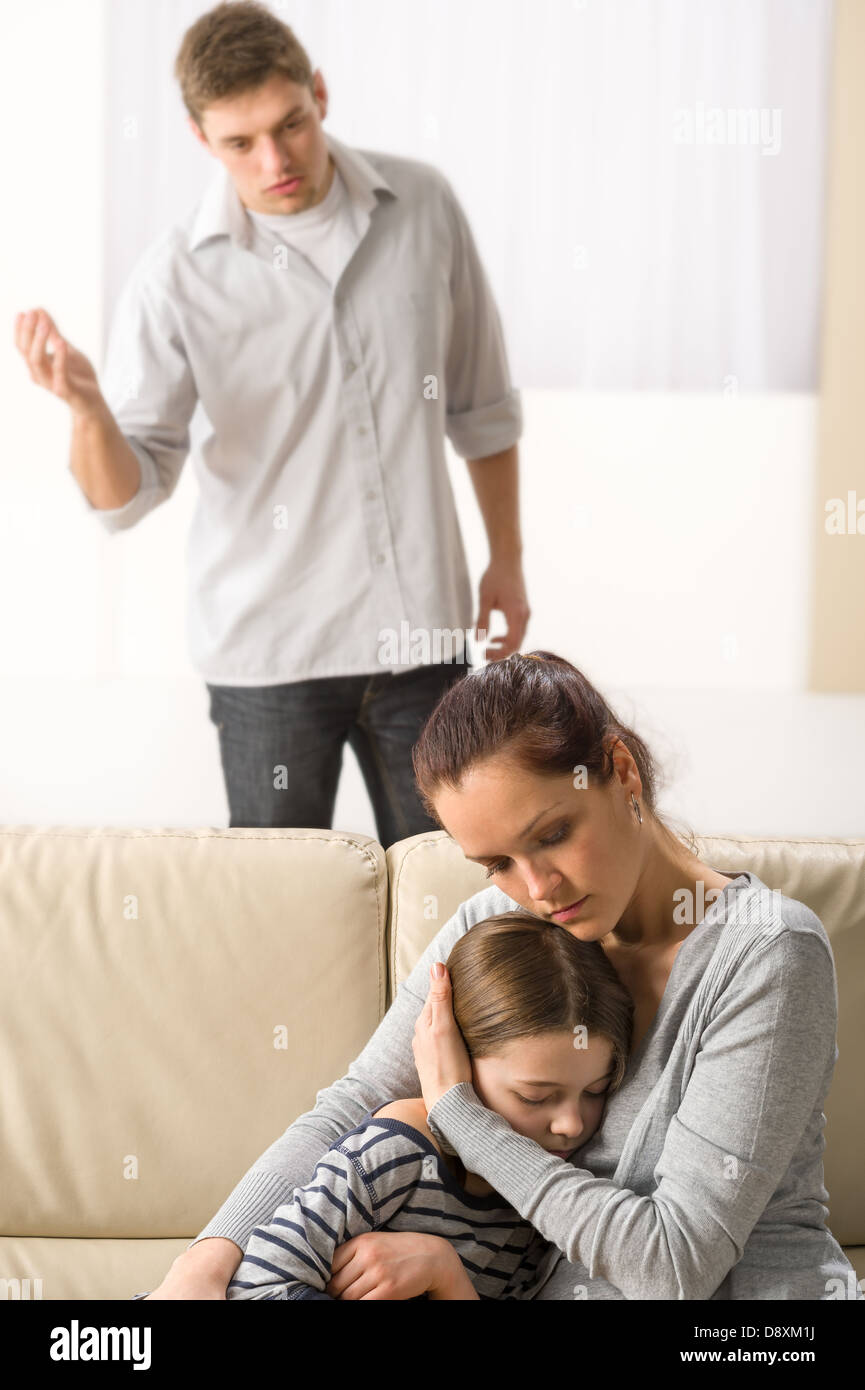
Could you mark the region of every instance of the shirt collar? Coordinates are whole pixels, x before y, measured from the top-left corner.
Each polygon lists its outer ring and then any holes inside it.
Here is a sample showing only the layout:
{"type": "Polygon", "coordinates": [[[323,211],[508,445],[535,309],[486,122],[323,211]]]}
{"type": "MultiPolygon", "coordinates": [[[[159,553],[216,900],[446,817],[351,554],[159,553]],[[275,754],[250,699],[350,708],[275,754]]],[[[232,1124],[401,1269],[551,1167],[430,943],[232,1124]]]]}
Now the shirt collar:
{"type": "MultiPolygon", "coordinates": [[[[221,166],[205,192],[194,218],[190,245],[193,250],[210,237],[226,235],[248,248],[251,240],[251,222],[225,166],[221,166]]],[[[325,130],[325,140],[335,164],[345,183],[349,195],[363,212],[369,213],[377,204],[376,190],[380,189],[395,197],[394,190],[384,178],[360,152],[347,146],[325,130]]]]}

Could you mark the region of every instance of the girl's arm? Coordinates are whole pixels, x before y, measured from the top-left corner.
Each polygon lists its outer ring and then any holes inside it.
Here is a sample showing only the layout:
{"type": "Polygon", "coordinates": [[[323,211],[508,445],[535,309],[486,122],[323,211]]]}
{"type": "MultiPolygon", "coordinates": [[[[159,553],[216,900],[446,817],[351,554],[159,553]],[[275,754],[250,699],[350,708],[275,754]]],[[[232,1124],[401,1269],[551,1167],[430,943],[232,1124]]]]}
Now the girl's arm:
{"type": "Polygon", "coordinates": [[[338,1146],[328,1150],[314,1171],[310,1183],[294,1190],[289,1200],[277,1209],[271,1221],[253,1229],[242,1260],[228,1287],[228,1300],[292,1299],[308,1296],[311,1290],[323,1295],[331,1276],[332,1257],[337,1246],[360,1234],[376,1229],[378,1205],[375,1188],[349,1155],[338,1146]]]}
{"type": "Polygon", "coordinates": [[[586,1264],[591,1278],[605,1278],[629,1299],[708,1300],[743,1253],[750,1234],[788,1168],[830,1077],[836,1054],[837,998],[834,965],[827,941],[783,927],[770,941],[747,955],[720,997],[702,1034],[694,1068],[678,1112],[672,1117],[656,1170],[657,1188],[645,1197],[550,1155],[481,1103],[470,1082],[453,1085],[428,1109],[429,1128],[451,1141],[467,1168],[483,1177],[571,1261],[586,1264]]]}
{"type": "MultiPolygon", "coordinates": [[[[424,1177],[425,1151],[410,1137],[385,1130],[373,1120],[359,1127],[325,1152],[308,1184],[294,1191],[290,1200],[278,1209],[270,1222],[254,1229],[241,1263],[228,1288],[228,1300],[333,1298],[326,1291],[331,1282],[335,1250],[356,1238],[376,1231],[419,1194],[424,1177]]],[[[411,1245],[412,1278],[399,1280],[399,1292],[379,1287],[365,1275],[348,1296],[450,1299],[476,1296],[456,1251],[444,1238],[409,1231],[400,1233],[404,1254],[406,1244],[411,1245]]]]}

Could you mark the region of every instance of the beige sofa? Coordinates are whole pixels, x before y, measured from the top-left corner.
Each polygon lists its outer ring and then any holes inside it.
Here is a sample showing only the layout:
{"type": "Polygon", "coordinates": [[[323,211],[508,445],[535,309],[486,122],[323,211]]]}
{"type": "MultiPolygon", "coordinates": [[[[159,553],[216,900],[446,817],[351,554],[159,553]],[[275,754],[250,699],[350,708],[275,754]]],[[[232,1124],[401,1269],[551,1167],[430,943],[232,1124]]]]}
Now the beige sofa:
{"type": "MultiPolygon", "coordinates": [[[[412,837],[387,851],[364,835],[319,830],[34,828],[0,829],[0,931],[2,935],[0,1103],[0,1274],[7,1297],[122,1299],[157,1283],[173,1258],[198,1233],[254,1159],[346,1069],[377,1026],[398,984],[460,902],[485,885],[484,875],[443,832],[412,837]]],[[[839,983],[839,1058],[827,1110],[825,1178],[830,1198],[829,1226],[865,1277],[865,1132],[862,1079],[865,1068],[865,841],[788,841],[718,837],[701,841],[701,857],[720,869],[752,869],[770,886],[807,903],[820,916],[833,943],[839,983]]]]}

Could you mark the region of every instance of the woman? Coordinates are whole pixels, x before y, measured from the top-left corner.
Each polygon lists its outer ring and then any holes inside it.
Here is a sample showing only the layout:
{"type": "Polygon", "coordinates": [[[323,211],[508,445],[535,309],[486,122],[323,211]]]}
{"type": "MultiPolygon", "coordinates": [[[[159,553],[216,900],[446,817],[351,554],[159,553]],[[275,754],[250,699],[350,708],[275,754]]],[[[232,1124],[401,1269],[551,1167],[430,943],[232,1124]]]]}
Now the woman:
{"type": "MultiPolygon", "coordinates": [[[[822,1110],[834,1070],[837,1002],[834,962],[825,929],[808,907],[771,890],[751,871],[728,876],[706,864],[667,827],[656,808],[656,773],[650,752],[576,668],[547,652],[497,661],[459,681],[439,700],[414,749],[415,776],[424,802],[469,858],[485,865],[494,885],[465,902],[429,945],[362,1054],[252,1167],[211,1222],[174,1264],[153,1298],[222,1298],[251,1231],[306,1181],[333,1138],[351,1128],[383,1096],[413,1096],[420,1081],[431,1133],[471,1171],[487,1181],[561,1254],[536,1296],[541,1299],[827,1299],[856,1284],[849,1262],[825,1225],[822,1110]],[[601,1128],[566,1164],[485,1107],[473,1089],[468,1056],[453,1017],[443,963],[456,939],[484,917],[517,907],[564,926],[582,940],[599,941],[634,1000],[633,1047],[624,1081],[610,1101],[601,1128]]],[[[451,1282],[453,1249],[437,1235],[384,1231],[358,1236],[336,1249],[328,1293],[347,1298],[413,1298],[451,1282]]],[[[561,1121],[561,1097],[539,1077],[526,1095],[553,1135],[561,1121]]]]}

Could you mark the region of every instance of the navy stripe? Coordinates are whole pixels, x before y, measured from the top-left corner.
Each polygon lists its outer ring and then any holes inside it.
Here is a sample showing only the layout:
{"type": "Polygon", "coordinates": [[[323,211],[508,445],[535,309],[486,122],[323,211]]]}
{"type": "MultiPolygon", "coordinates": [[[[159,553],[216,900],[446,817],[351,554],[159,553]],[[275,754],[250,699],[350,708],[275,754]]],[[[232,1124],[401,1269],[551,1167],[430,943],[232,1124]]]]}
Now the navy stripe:
{"type": "MultiPolygon", "coordinates": [[[[375,1222],[368,1209],[362,1206],[356,1195],[347,1183],[347,1174],[345,1168],[338,1168],[320,1161],[315,1170],[323,1168],[339,1177],[344,1185],[347,1199],[371,1229],[375,1227],[375,1222]]],[[[327,1192],[328,1197],[347,1220],[347,1210],[333,1197],[331,1193],[327,1192]]],[[[360,1175],[365,1184],[367,1178],[361,1171],[360,1175]]],[[[374,1194],[371,1194],[370,1199],[372,1205],[374,1194]]],[[[346,1155],[350,1162],[350,1155],[346,1155]]]]}
{"type": "Polygon", "coordinates": [[[375,1221],[372,1215],[363,1207],[354,1193],[350,1188],[346,1188],[346,1194],[347,1198],[353,1205],[359,1214],[372,1230],[375,1226],[375,1221]]]}
{"type": "MultiPolygon", "coordinates": [[[[260,1257],[251,1254],[247,1252],[244,1257],[244,1264],[253,1265],[277,1276],[280,1282],[292,1282],[294,1278],[293,1274],[287,1279],[287,1272],[285,1268],[271,1263],[260,1257]]],[[[286,1248],[319,1276],[328,1279],[330,1274],[321,1276],[321,1272],[303,1251],[287,1246],[286,1248]]]]}
{"type": "Polygon", "coordinates": [[[406,1193],[414,1191],[419,1187],[431,1188],[437,1191],[442,1191],[440,1184],[429,1181],[420,1181],[410,1183],[390,1191],[377,1201],[376,1206],[376,1210],[382,1210],[392,1201],[396,1198],[402,1197],[406,1193]]]}
{"type": "MultiPolygon", "coordinates": [[[[438,1221],[457,1221],[478,1230],[489,1230],[504,1229],[513,1234],[517,1234],[512,1222],[504,1221],[489,1221],[477,1220],[473,1209],[448,1210],[446,1206],[440,1207],[417,1206],[411,1207],[403,1205],[399,1210],[409,1210],[416,1214],[431,1216],[438,1221]]],[[[382,1198],[377,1204],[377,1212],[383,1213],[392,1199],[420,1188],[432,1189],[433,1193],[441,1195],[448,1199],[449,1195],[445,1189],[434,1183],[418,1182],[396,1190],[382,1198]]],[[[501,1250],[501,1244],[497,1243],[496,1248],[501,1250]]]]}
{"type": "Polygon", "coordinates": [[[513,1271],[509,1270],[505,1272],[496,1269],[491,1266],[483,1267],[477,1265],[468,1260],[463,1256],[461,1256],[462,1263],[468,1270],[479,1276],[484,1276],[498,1279],[504,1283],[507,1284],[513,1276],[513,1271]]]}
{"type": "MultiPolygon", "coordinates": [[[[394,1137],[392,1133],[386,1130],[382,1130],[382,1132],[372,1135],[367,1141],[352,1152],[358,1155],[364,1154],[370,1149],[384,1142],[392,1142],[394,1137]]],[[[422,1156],[424,1151],[419,1148],[418,1153],[415,1157],[422,1156]]]]}
{"type": "Polygon", "coordinates": [[[404,1205],[402,1210],[415,1214],[429,1216],[441,1220],[456,1220],[479,1229],[503,1229],[509,1231],[513,1231],[513,1223],[506,1221],[476,1221],[470,1216],[434,1208],[404,1205]]]}
{"type": "Polygon", "coordinates": [[[344,1167],[337,1167],[331,1164],[326,1163],[322,1159],[316,1166],[316,1172],[319,1169],[324,1169],[335,1174],[344,1180],[346,1175],[344,1167]]]}
{"type": "MultiPolygon", "coordinates": [[[[296,1232],[305,1245],[309,1244],[305,1228],[294,1220],[290,1220],[284,1216],[275,1216],[270,1226],[285,1226],[285,1230],[292,1230],[296,1232]]],[[[291,1241],[282,1240],[269,1229],[263,1230],[259,1228],[253,1235],[274,1245],[281,1245],[282,1250],[294,1250],[291,1241]]],[[[338,1236],[334,1236],[334,1241],[338,1240],[338,1236]]],[[[319,1225],[325,1225],[321,1221],[319,1225]]]]}
{"type": "MultiPolygon", "coordinates": [[[[516,1224],[512,1218],[501,1221],[479,1219],[476,1207],[461,1205],[459,1213],[444,1211],[437,1213],[442,1219],[460,1219],[478,1228],[494,1228],[503,1226],[515,1233],[525,1230],[533,1237],[534,1231],[530,1223],[521,1218],[516,1224]]],[[[375,1204],[375,1210],[382,1210],[394,1199],[402,1196],[407,1193],[423,1189],[444,1197],[448,1205],[453,1206],[454,1202],[448,1189],[438,1180],[420,1179],[390,1191],[375,1204]]],[[[523,1247],[510,1246],[505,1248],[515,1251],[523,1247]]],[[[502,1210],[509,1213],[512,1209],[503,1206],[502,1210]]]]}
{"type": "MultiPolygon", "coordinates": [[[[447,1234],[447,1239],[454,1243],[461,1240],[483,1249],[487,1249],[497,1254],[506,1253],[522,1255],[527,1247],[510,1245],[504,1246],[497,1243],[483,1240],[471,1232],[459,1231],[447,1234]]],[[[406,1205],[400,1210],[410,1214],[417,1214],[421,1209],[410,1207],[406,1205]]],[[[438,1219],[458,1219],[456,1218],[447,1218],[447,1213],[440,1213],[438,1219]]]]}
{"type": "MultiPolygon", "coordinates": [[[[314,1248],[306,1242],[304,1234],[300,1229],[302,1244],[300,1248],[289,1241],[283,1241],[268,1231],[261,1232],[260,1239],[267,1244],[276,1246],[290,1254],[297,1255],[308,1267],[324,1277],[329,1278],[329,1267],[320,1258],[314,1248]]],[[[243,1259],[252,1262],[256,1262],[256,1257],[247,1252],[243,1259]]],[[[282,1278],[285,1279],[286,1271],[282,1267],[282,1278]]],[[[276,1273],[281,1271],[275,1267],[276,1273]]]]}
{"type": "MultiPolygon", "coordinates": [[[[297,1203],[300,1210],[309,1222],[314,1223],[324,1232],[335,1246],[339,1242],[339,1233],[333,1229],[313,1210],[307,1210],[298,1196],[297,1203]]],[[[337,1207],[340,1205],[336,1203],[337,1207]]]]}
{"type": "MultiPolygon", "coordinates": [[[[275,1216],[271,1226],[279,1226],[295,1232],[306,1242],[306,1232],[303,1226],[297,1222],[289,1219],[275,1216]]],[[[282,1246],[287,1249],[292,1249],[291,1244],[279,1240],[272,1230],[259,1228],[254,1233],[260,1238],[282,1246]]]]}
{"type": "Polygon", "coordinates": [[[325,1186],[309,1184],[303,1187],[303,1192],[307,1194],[312,1193],[319,1193],[323,1196],[344,1216],[345,1214],[345,1208],[344,1204],[340,1202],[329,1188],[325,1186]]]}
{"type": "Polygon", "coordinates": [[[374,1182],[384,1174],[391,1172],[401,1167],[408,1165],[416,1165],[421,1155],[417,1153],[403,1155],[386,1161],[377,1168],[370,1171],[368,1175],[370,1179],[374,1182]]]}
{"type": "MultiPolygon", "coordinates": [[[[255,1288],[259,1289],[263,1287],[261,1283],[236,1279],[232,1279],[227,1287],[230,1289],[234,1288],[251,1289],[255,1288]]],[[[287,1298],[288,1294],[284,1292],[276,1292],[261,1295],[261,1301],[287,1298]]]]}

